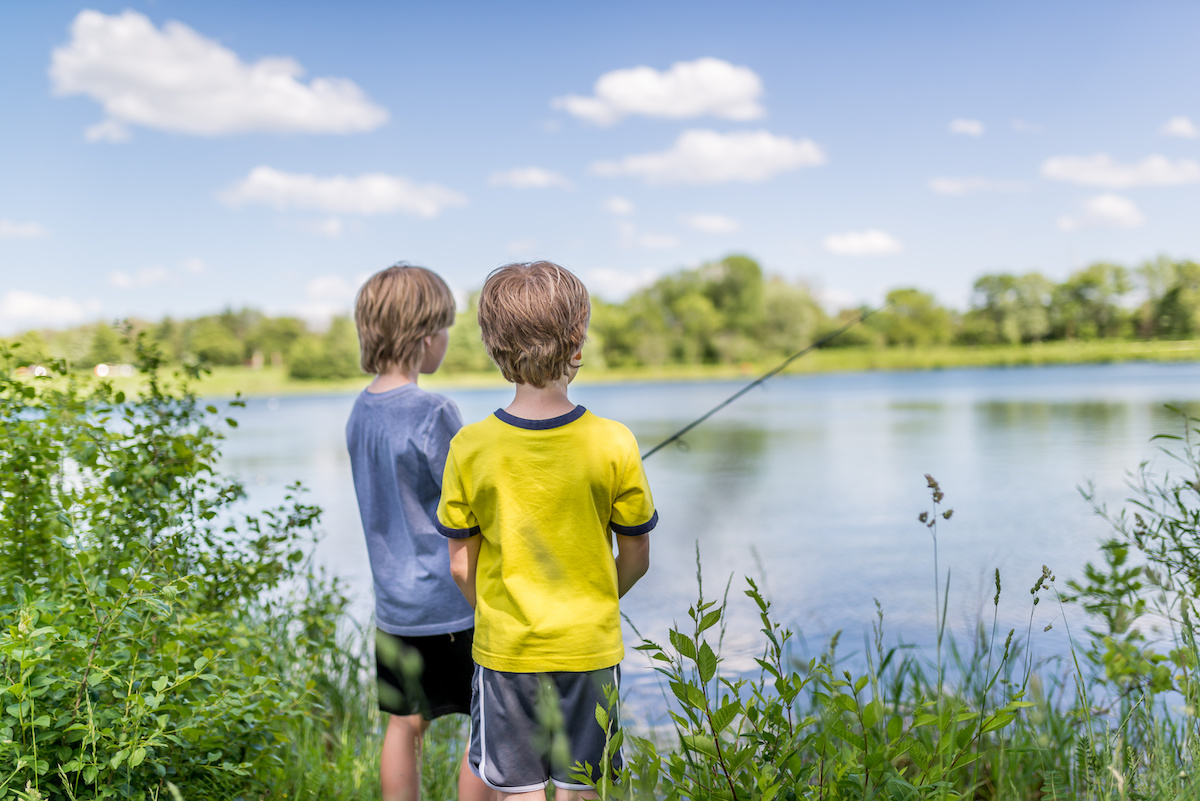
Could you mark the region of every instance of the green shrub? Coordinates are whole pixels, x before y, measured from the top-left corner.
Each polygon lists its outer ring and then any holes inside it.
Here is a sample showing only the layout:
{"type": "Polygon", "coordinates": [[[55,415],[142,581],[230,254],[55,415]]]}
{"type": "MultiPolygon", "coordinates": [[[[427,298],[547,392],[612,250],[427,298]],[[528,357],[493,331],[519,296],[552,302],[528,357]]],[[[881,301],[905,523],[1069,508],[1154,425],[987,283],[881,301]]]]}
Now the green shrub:
{"type": "Polygon", "coordinates": [[[286,766],[289,736],[318,708],[322,684],[360,664],[337,646],[336,626],[347,602],[338,588],[310,570],[306,558],[320,512],[293,486],[283,505],[254,514],[238,513],[243,487],[215,471],[222,424],[214,406],[203,407],[182,378],[161,376],[162,356],[142,337],[136,346],[147,389],[131,399],[104,383],[79,383],[59,362],[45,378],[18,378],[19,351],[0,347],[0,647],[0,798],[152,798],[227,799],[260,794],[286,766]]]}

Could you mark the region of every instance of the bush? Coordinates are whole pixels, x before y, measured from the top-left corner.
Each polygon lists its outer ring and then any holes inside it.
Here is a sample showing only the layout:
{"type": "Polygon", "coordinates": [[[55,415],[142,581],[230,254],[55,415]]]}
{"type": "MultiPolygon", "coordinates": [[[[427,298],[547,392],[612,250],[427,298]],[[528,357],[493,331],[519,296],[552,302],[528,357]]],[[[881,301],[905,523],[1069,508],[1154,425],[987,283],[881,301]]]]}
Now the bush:
{"type": "Polygon", "coordinates": [[[105,383],[81,384],[58,362],[45,378],[17,378],[22,361],[13,349],[0,347],[0,498],[0,798],[168,798],[182,787],[188,799],[226,799],[260,794],[284,767],[290,735],[319,704],[322,685],[359,665],[337,647],[336,626],[347,602],[337,587],[309,570],[306,557],[320,513],[294,485],[283,505],[254,514],[238,513],[243,487],[215,471],[222,425],[215,408],[202,406],[186,383],[198,373],[166,379],[160,375],[162,355],[142,336],[136,348],[147,388],[132,399],[105,383]]]}

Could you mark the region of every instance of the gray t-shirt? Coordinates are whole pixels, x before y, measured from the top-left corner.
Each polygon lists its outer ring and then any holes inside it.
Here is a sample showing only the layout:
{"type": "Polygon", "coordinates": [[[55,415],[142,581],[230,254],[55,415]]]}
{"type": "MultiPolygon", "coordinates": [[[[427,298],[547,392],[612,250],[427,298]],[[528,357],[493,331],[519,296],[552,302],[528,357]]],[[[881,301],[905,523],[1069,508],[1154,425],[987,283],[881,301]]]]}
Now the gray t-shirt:
{"type": "Polygon", "coordinates": [[[345,429],[355,487],[373,576],[376,599],[376,624],[382,631],[402,636],[425,636],[455,632],[473,627],[474,614],[451,577],[447,544],[434,525],[449,442],[462,425],[460,412],[452,400],[410,384],[383,393],[362,392],[356,401],[345,429]]]}

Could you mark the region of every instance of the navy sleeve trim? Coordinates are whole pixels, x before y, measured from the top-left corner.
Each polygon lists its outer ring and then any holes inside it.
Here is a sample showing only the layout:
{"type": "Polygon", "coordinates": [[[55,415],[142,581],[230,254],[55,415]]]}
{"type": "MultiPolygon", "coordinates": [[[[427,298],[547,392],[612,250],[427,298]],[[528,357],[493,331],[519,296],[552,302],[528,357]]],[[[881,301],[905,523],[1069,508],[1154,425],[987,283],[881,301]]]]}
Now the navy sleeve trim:
{"type": "Polygon", "coordinates": [[[640,525],[628,527],[609,522],[611,528],[616,534],[627,536],[636,536],[643,535],[654,529],[659,521],[659,516],[656,509],[651,518],[647,522],[640,525]]]}
{"type": "Polygon", "coordinates": [[[464,529],[458,529],[445,526],[439,520],[435,520],[434,523],[439,533],[446,537],[454,539],[464,539],[481,534],[481,528],[477,526],[464,529]]]}
{"type": "Polygon", "coordinates": [[[585,407],[578,405],[572,411],[554,418],[538,420],[533,420],[517,417],[501,409],[494,411],[495,416],[502,421],[512,426],[528,430],[548,430],[568,424],[580,418],[586,411],[585,407]]]}

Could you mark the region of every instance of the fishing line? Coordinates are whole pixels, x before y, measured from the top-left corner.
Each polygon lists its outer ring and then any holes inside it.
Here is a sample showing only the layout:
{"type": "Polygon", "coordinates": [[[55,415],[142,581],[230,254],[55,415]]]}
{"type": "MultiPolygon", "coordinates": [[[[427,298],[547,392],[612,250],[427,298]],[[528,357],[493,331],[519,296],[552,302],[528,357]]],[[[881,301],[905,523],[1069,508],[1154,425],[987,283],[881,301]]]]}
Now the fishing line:
{"type": "Polygon", "coordinates": [[[886,304],[878,309],[864,311],[855,319],[790,356],[774,368],[748,384],[726,399],[643,454],[641,458],[644,460],[669,444],[678,441],[688,432],[705,421],[714,414],[729,405],[752,389],[762,384],[782,371],[793,362],[814,350],[820,349],[837,337],[866,320],[870,316],[886,308],[891,304],[886,304]]]}

